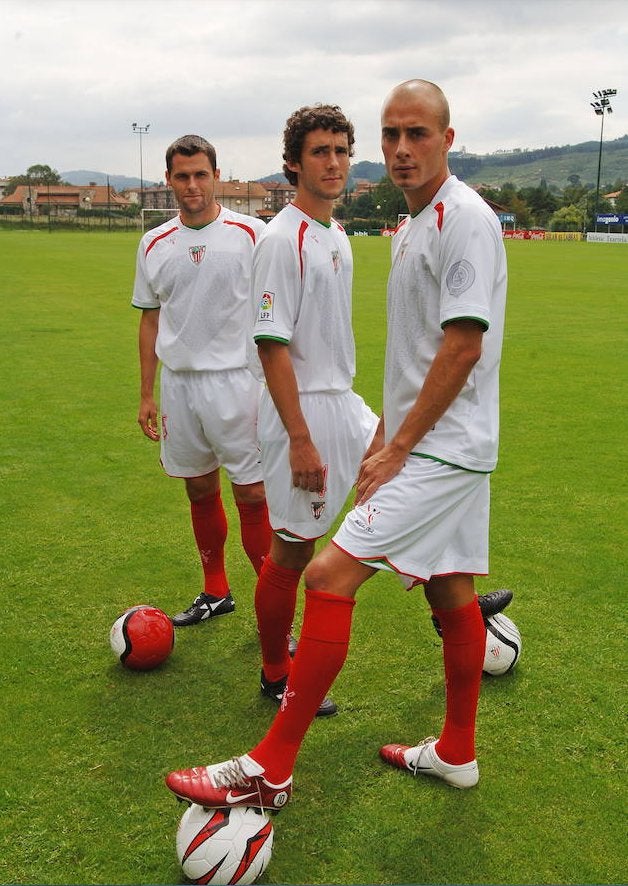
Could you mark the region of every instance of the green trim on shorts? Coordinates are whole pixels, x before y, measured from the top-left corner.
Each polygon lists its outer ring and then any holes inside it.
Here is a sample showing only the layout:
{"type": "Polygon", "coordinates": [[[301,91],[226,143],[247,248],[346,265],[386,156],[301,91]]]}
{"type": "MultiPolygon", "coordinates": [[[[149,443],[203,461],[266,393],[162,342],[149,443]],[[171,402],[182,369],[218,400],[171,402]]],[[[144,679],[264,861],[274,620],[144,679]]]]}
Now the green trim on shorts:
{"type": "Polygon", "coordinates": [[[417,457],[432,460],[441,464],[465,471],[465,472],[483,474],[491,474],[493,470],[486,471],[474,470],[436,457],[432,455],[425,454],[418,452],[412,451],[408,454],[417,457]]]}

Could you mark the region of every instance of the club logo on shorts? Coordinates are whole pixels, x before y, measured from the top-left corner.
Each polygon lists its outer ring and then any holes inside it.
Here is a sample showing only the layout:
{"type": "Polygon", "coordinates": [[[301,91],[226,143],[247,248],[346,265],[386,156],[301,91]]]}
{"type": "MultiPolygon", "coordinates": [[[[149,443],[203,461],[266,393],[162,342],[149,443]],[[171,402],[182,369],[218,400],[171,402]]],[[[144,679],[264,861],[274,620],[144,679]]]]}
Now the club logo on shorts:
{"type": "Polygon", "coordinates": [[[475,280],[476,273],[472,264],[468,261],[464,259],[454,263],[450,268],[447,274],[446,281],[447,286],[450,293],[453,297],[458,297],[472,286],[475,280]]]}
{"type": "Polygon", "coordinates": [[[367,506],[367,519],[366,521],[369,526],[371,525],[375,516],[380,514],[380,510],[375,506],[369,503],[367,506]]]}
{"type": "Polygon", "coordinates": [[[338,274],[341,265],[340,258],[340,254],[338,250],[332,250],[331,254],[333,267],[335,273],[338,274]]]}
{"type": "Polygon", "coordinates": [[[192,262],[197,265],[201,263],[204,258],[206,250],[205,244],[200,246],[193,246],[188,248],[189,256],[192,262]]]}
{"type": "Polygon", "coordinates": [[[326,504],[324,500],[320,502],[311,502],[311,508],[312,514],[315,520],[319,520],[322,515],[326,504]]]}
{"type": "Polygon", "coordinates": [[[260,301],[258,313],[258,321],[273,321],[274,292],[264,291],[260,301]]]}

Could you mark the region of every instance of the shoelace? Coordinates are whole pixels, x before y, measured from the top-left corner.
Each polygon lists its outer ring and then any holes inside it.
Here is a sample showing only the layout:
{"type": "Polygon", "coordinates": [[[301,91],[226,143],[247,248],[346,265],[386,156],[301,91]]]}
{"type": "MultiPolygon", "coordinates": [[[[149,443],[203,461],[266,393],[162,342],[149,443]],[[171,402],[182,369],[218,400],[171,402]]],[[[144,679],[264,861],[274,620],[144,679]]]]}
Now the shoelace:
{"type": "Polygon", "coordinates": [[[244,772],[239,758],[235,757],[228,761],[217,771],[212,776],[217,787],[231,788],[234,787],[249,787],[251,783],[244,772]]]}
{"type": "Polygon", "coordinates": [[[420,742],[418,746],[419,749],[416,760],[411,766],[413,774],[416,776],[417,772],[423,753],[423,748],[432,742],[436,741],[436,738],[433,736],[429,736],[420,742]]]}

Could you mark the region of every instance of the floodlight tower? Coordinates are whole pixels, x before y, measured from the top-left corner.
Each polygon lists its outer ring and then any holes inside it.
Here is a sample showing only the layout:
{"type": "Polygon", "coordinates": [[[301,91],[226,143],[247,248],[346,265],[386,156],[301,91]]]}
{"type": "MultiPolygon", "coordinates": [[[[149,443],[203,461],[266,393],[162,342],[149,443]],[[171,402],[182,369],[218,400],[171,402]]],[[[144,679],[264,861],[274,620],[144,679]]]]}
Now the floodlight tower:
{"type": "Polygon", "coordinates": [[[140,165],[140,207],[144,208],[143,165],[142,138],[142,135],[148,132],[150,124],[143,125],[139,125],[133,122],[132,127],[133,131],[139,134],[140,165]]]}
{"type": "Polygon", "coordinates": [[[597,229],[597,218],[599,202],[601,167],[603,140],[604,119],[606,114],[612,114],[612,108],[610,99],[617,94],[617,89],[603,89],[593,93],[595,101],[590,103],[594,110],[595,114],[601,117],[601,127],[598,162],[597,179],[595,210],[594,217],[596,231],[597,229]]]}

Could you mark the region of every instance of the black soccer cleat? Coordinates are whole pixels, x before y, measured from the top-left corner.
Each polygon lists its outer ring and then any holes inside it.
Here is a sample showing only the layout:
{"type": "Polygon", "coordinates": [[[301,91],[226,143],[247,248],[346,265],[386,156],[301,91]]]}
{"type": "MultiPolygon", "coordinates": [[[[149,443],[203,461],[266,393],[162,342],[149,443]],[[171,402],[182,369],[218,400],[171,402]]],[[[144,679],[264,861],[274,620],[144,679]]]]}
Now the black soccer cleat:
{"type": "MultiPolygon", "coordinates": [[[[482,595],[478,595],[478,601],[485,623],[488,618],[504,610],[510,603],[513,597],[513,592],[506,589],[501,589],[482,595]]],[[[439,636],[443,636],[438,618],[432,615],[431,619],[435,629],[439,636]]]]}
{"type": "MultiPolygon", "coordinates": [[[[287,676],[281,679],[273,682],[267,680],[262,669],[260,680],[260,691],[263,696],[269,698],[277,705],[281,705],[286,687],[287,681],[287,676]]],[[[316,714],[316,717],[334,716],[337,712],[337,706],[332,698],[324,698],[316,714]]]]}
{"type": "Polygon", "coordinates": [[[181,627],[193,625],[221,615],[232,613],[235,608],[235,602],[230,592],[224,597],[218,597],[204,593],[199,594],[191,605],[185,610],[171,617],[172,624],[176,627],[181,627]]]}

